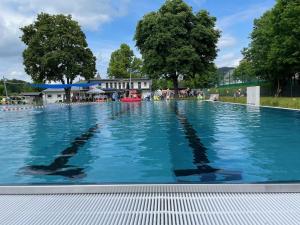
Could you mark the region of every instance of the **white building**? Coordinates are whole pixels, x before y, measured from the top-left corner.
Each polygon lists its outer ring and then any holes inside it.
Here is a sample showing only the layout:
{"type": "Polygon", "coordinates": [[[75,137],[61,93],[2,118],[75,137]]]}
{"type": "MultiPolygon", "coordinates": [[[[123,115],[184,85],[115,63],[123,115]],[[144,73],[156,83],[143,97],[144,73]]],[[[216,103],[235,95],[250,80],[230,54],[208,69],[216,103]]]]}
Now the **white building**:
{"type": "MultiPolygon", "coordinates": [[[[102,79],[96,78],[88,81],[88,83],[96,83],[94,84],[100,83],[98,87],[104,91],[107,96],[111,97],[112,93],[117,92],[120,94],[124,93],[127,89],[137,89],[141,94],[141,98],[145,98],[151,95],[151,90],[152,82],[150,79],[142,78],[135,78],[131,79],[102,79]]],[[[63,88],[55,89],[49,88],[42,91],[43,95],[43,103],[48,104],[64,102],[66,98],[65,91],[63,88]]],[[[93,96],[88,94],[89,88],[71,87],[71,100],[74,101],[74,100],[91,98],[93,96]]]]}
{"type": "Polygon", "coordinates": [[[43,94],[40,92],[27,92],[25,93],[21,93],[20,96],[23,96],[25,98],[25,102],[26,104],[41,105],[43,102],[43,96],[42,98],[43,94]]]}
{"type": "MultiPolygon", "coordinates": [[[[48,104],[64,102],[66,98],[65,91],[63,88],[53,89],[54,88],[49,88],[42,91],[43,95],[43,102],[44,104],[48,104]]],[[[71,99],[76,96],[77,96],[81,93],[83,93],[86,91],[81,88],[77,87],[72,87],[71,90],[71,99]]]]}
{"type": "Polygon", "coordinates": [[[98,82],[102,84],[100,84],[100,88],[106,92],[106,93],[119,92],[119,93],[124,92],[129,89],[134,89],[138,90],[141,94],[143,99],[144,98],[151,95],[152,80],[151,79],[143,78],[132,78],[130,83],[130,79],[102,79],[96,78],[90,80],[89,83],[96,83],[98,82]]]}

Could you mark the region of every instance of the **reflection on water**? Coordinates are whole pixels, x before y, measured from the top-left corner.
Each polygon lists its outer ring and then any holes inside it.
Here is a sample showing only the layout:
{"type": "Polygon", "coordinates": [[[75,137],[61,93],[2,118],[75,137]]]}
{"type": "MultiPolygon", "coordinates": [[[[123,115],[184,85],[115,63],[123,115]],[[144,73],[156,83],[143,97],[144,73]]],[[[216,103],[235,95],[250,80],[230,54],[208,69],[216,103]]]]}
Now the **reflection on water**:
{"type": "MultiPolygon", "coordinates": [[[[182,182],[185,180],[183,177],[197,175],[196,178],[199,177],[201,182],[208,183],[208,182],[233,181],[241,180],[241,174],[236,172],[228,171],[224,171],[221,169],[216,169],[209,165],[210,162],[207,156],[207,148],[204,146],[199,137],[196,130],[194,129],[192,124],[188,120],[185,114],[180,112],[178,108],[179,108],[177,102],[175,102],[174,107],[175,112],[177,117],[183,128],[186,138],[193,153],[193,163],[196,169],[175,170],[174,172],[177,177],[181,177],[177,180],[182,182]]],[[[181,153],[184,154],[184,152],[181,153]]]]}
{"type": "MultiPolygon", "coordinates": [[[[94,135],[99,129],[99,124],[95,124],[86,131],[79,136],[75,138],[73,142],[70,143],[70,146],[65,149],[55,158],[53,160],[49,165],[31,165],[21,168],[21,173],[27,175],[42,175],[59,176],[63,176],[69,178],[81,178],[85,176],[84,168],[78,167],[72,165],[68,165],[70,158],[75,156],[78,152],[94,135]]],[[[124,105],[120,109],[120,105],[112,104],[111,107],[112,116],[111,119],[116,119],[116,118],[129,110],[129,105],[124,105]]],[[[72,116],[72,107],[67,107],[66,110],[68,118],[66,122],[70,124],[73,122],[72,116]]],[[[91,115],[91,111],[88,111],[86,115],[91,115]]]]}

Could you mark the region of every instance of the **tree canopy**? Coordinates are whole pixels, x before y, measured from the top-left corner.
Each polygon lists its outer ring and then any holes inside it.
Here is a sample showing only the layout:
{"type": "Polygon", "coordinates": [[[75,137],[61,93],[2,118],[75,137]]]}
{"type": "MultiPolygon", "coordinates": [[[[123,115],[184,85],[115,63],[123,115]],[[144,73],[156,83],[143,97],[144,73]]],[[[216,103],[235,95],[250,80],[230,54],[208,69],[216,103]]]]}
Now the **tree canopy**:
{"type": "Polygon", "coordinates": [[[254,68],[252,63],[245,59],[241,60],[239,65],[238,67],[234,69],[233,73],[233,77],[235,80],[239,80],[243,82],[249,82],[253,81],[257,79],[255,71],[255,68],[254,68]]]}
{"type": "Polygon", "coordinates": [[[178,93],[178,79],[179,75],[184,78],[194,77],[196,74],[201,75],[206,69],[210,67],[217,55],[217,43],[221,33],[215,27],[216,18],[209,15],[207,11],[202,10],[195,14],[189,6],[181,0],[166,0],[165,4],[156,12],[152,12],[146,15],[138,23],[135,36],[136,44],[140,51],[143,57],[145,71],[153,78],[165,78],[173,81],[176,96],[178,93]]]}
{"type": "Polygon", "coordinates": [[[114,77],[115,78],[129,78],[131,73],[132,77],[142,77],[143,75],[143,61],[135,56],[134,53],[127,44],[121,44],[120,48],[112,53],[111,56],[107,73],[110,78],[114,77]]]}
{"type": "Polygon", "coordinates": [[[251,63],[256,75],[266,80],[276,83],[277,87],[276,95],[278,95],[281,91],[282,86],[286,80],[292,78],[296,73],[300,71],[300,0],[277,0],[275,7],[268,11],[260,18],[254,21],[254,29],[251,35],[251,43],[244,53],[245,59],[250,63],[251,63]]]}
{"type": "MultiPolygon", "coordinates": [[[[44,13],[42,13],[37,16],[37,20],[33,23],[20,29],[24,32],[21,38],[27,47],[26,48],[23,53],[23,62],[25,66],[25,70],[31,77],[34,82],[44,82],[48,81],[59,82],[63,84],[72,84],[77,75],[86,79],[94,77],[96,72],[95,64],[96,60],[88,46],[85,35],[76,21],[72,20],[72,16],[58,15],[51,15],[44,13]]],[[[65,89],[66,93],[67,101],[70,101],[70,88],[65,89]]]]}
{"type": "Polygon", "coordinates": [[[219,75],[217,69],[213,63],[212,65],[205,70],[205,71],[200,74],[196,74],[194,77],[187,79],[183,81],[184,85],[189,88],[206,88],[213,87],[218,84],[219,79],[219,75]]]}

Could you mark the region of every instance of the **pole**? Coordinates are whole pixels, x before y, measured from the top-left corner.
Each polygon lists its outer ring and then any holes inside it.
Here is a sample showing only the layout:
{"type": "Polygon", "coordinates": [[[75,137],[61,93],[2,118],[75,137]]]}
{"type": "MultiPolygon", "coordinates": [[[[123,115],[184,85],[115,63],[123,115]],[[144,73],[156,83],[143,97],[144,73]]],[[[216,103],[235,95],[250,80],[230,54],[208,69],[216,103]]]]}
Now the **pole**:
{"type": "Polygon", "coordinates": [[[5,87],[6,98],[8,98],[8,96],[6,84],[5,77],[3,75],[4,89],[5,87]]]}
{"type": "Polygon", "coordinates": [[[290,85],[291,87],[291,97],[293,97],[293,85],[294,81],[293,83],[293,78],[292,76],[290,85]]]}
{"type": "Polygon", "coordinates": [[[131,70],[129,70],[130,76],[130,89],[132,89],[131,76],[131,70]]]}

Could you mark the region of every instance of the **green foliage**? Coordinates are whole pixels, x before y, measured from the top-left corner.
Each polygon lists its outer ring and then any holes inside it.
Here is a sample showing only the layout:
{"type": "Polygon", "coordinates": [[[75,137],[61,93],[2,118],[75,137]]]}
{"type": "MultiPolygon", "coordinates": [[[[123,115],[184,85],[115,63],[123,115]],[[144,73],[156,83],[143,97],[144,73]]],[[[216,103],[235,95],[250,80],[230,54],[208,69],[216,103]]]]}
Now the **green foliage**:
{"type": "Polygon", "coordinates": [[[280,93],[282,84],[293,76],[300,71],[300,0],[278,0],[274,8],[267,12],[259,19],[255,20],[254,25],[254,29],[251,35],[252,42],[249,47],[244,53],[246,59],[253,64],[253,67],[257,76],[277,84],[277,95],[280,93]]]}
{"type": "Polygon", "coordinates": [[[135,57],[133,52],[127,44],[121,44],[120,49],[117,50],[112,53],[109,65],[107,72],[109,77],[112,78],[129,78],[131,73],[132,77],[134,77],[138,78],[139,77],[143,77],[143,64],[142,60],[136,57],[135,57]]]}
{"type": "MultiPolygon", "coordinates": [[[[285,108],[300,109],[300,98],[293,98],[275,97],[261,97],[260,100],[262,106],[280,107],[285,108]]],[[[220,101],[225,102],[235,103],[246,104],[247,102],[247,101],[246,97],[226,97],[222,96],[224,97],[220,97],[220,101]]]]}
{"type": "Polygon", "coordinates": [[[233,75],[233,76],[235,80],[240,80],[243,82],[250,82],[257,79],[256,76],[255,69],[252,63],[245,59],[241,61],[238,67],[234,70],[233,75]]]}
{"type": "MultiPolygon", "coordinates": [[[[96,59],[93,55],[92,51],[88,48],[85,35],[76,21],[72,20],[71,16],[57,15],[51,15],[44,13],[42,13],[37,16],[37,20],[32,24],[21,28],[23,34],[21,38],[26,45],[27,46],[23,53],[23,62],[25,67],[25,71],[30,75],[33,81],[40,82],[52,81],[56,82],[60,82],[64,84],[72,84],[73,81],[78,75],[86,79],[93,78],[96,72],[95,63],[96,59]]],[[[67,98],[69,98],[69,90],[66,89],[67,98]]]]}
{"type": "Polygon", "coordinates": [[[247,91],[247,87],[256,86],[260,86],[261,88],[261,95],[268,96],[269,96],[269,93],[272,86],[270,83],[266,82],[249,82],[247,83],[235,84],[220,86],[216,88],[210,88],[209,91],[210,94],[215,94],[217,93],[221,95],[219,96],[234,96],[236,93],[239,89],[242,95],[246,95],[247,91]]]}
{"type": "Polygon", "coordinates": [[[154,91],[159,89],[163,90],[161,89],[173,89],[173,85],[172,81],[164,79],[155,79],[153,80],[152,81],[152,90],[154,91]]]}
{"type": "Polygon", "coordinates": [[[152,12],[144,16],[142,20],[138,22],[135,36],[136,44],[143,56],[145,69],[151,78],[158,79],[162,78],[172,80],[176,94],[178,87],[178,78],[180,74],[185,79],[193,77],[197,74],[202,74],[213,62],[217,54],[217,48],[216,46],[220,33],[215,27],[216,18],[210,16],[208,12],[203,10],[195,14],[189,6],[181,0],[167,0],[163,6],[156,12],[152,12]]]}
{"type": "Polygon", "coordinates": [[[0,96],[3,95],[3,97],[6,93],[5,94],[5,89],[3,84],[0,84],[0,96]]]}
{"type": "Polygon", "coordinates": [[[266,106],[280,107],[287,108],[300,109],[300,98],[290,98],[278,97],[280,98],[272,97],[262,97],[261,100],[261,105],[266,106]]]}
{"type": "Polygon", "coordinates": [[[223,102],[237,103],[242,104],[246,104],[247,102],[247,101],[246,97],[227,97],[221,96],[219,100],[223,102]]]}
{"type": "Polygon", "coordinates": [[[193,77],[186,80],[184,80],[184,86],[195,89],[198,88],[207,88],[212,87],[218,84],[218,72],[216,67],[212,65],[208,68],[208,69],[201,74],[197,74],[193,77]]]}
{"type": "MultiPolygon", "coordinates": [[[[7,80],[6,82],[6,86],[8,94],[9,95],[15,95],[19,94],[23,92],[29,92],[40,91],[38,90],[33,88],[28,85],[27,82],[21,80],[13,79],[11,80],[7,80]]],[[[0,80],[0,95],[4,96],[6,95],[3,80],[0,80]]]]}

